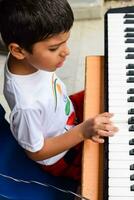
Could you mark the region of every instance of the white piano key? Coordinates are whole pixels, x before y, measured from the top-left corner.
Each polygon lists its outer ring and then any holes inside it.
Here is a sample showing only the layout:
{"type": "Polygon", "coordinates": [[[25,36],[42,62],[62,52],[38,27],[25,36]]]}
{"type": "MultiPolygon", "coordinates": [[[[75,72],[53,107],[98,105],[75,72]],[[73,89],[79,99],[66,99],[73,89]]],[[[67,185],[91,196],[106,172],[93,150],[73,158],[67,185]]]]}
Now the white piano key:
{"type": "MultiPolygon", "coordinates": [[[[129,43],[126,43],[126,40],[129,38],[125,38],[124,35],[120,35],[120,38],[116,37],[118,38],[114,38],[116,39],[112,42],[114,43],[109,43],[109,49],[111,49],[111,53],[112,57],[114,54],[116,58],[119,53],[119,56],[123,57],[121,56],[123,56],[125,52],[125,47],[123,50],[124,45],[129,43]],[[112,49],[110,48],[115,48],[116,46],[116,50],[113,54],[112,52],[112,49]],[[123,55],[121,55],[121,53],[122,51],[123,55]],[[123,45],[122,47],[121,45],[122,43],[123,45]],[[117,54],[114,53],[117,52],[117,54]],[[121,48],[119,47],[121,46],[121,48]]],[[[119,58],[120,60],[120,57],[119,58]]]]}
{"type": "Polygon", "coordinates": [[[120,19],[118,20],[123,20],[125,15],[125,13],[108,13],[108,21],[111,22],[113,20],[120,19]]]}
{"type": "MultiPolygon", "coordinates": [[[[127,102],[127,99],[112,99],[114,100],[109,100],[108,102],[109,106],[116,106],[114,105],[118,106],[122,105],[122,107],[128,106],[126,105],[129,104],[129,102],[127,102]]],[[[131,103],[132,103],[131,101],[130,104],[131,103]]],[[[134,104],[134,103],[133,103],[133,104],[134,104]]]]}
{"type": "Polygon", "coordinates": [[[124,70],[123,72],[123,70],[119,72],[118,70],[117,72],[114,70],[108,72],[109,74],[109,78],[107,79],[112,81],[113,80],[127,80],[125,79],[129,77],[129,75],[128,77],[126,73],[131,70],[124,70]]]}
{"type": "MultiPolygon", "coordinates": [[[[123,69],[123,67],[120,69],[114,69],[110,68],[108,72],[111,78],[111,76],[117,76],[119,80],[120,76],[123,77],[121,76],[126,76],[127,77],[126,73],[127,74],[130,70],[131,69],[125,69],[125,66],[123,69]]],[[[134,71],[133,69],[132,71],[134,71]]],[[[117,67],[116,66],[116,68],[117,68],[117,67]]]]}
{"type": "Polygon", "coordinates": [[[126,136],[129,138],[134,138],[134,131],[129,131],[121,130],[118,125],[115,124],[115,126],[119,129],[117,133],[116,132],[115,136],[112,137],[119,137],[117,136],[121,137],[126,136]]]}
{"type": "MultiPolygon", "coordinates": [[[[117,61],[121,59],[122,58],[124,58],[125,59],[128,53],[129,54],[133,54],[133,52],[128,52],[130,53],[126,52],[125,51],[125,47],[121,52],[120,50],[118,54],[112,54],[111,52],[111,58],[110,56],[109,62],[112,60],[117,60],[117,61]],[[118,56],[119,56],[119,57],[118,58],[118,56]]],[[[115,45],[110,45],[109,49],[110,48],[115,48],[115,45]]],[[[118,49],[116,46],[117,49],[115,50],[119,50],[118,49]]],[[[120,42],[121,44],[122,42],[122,41],[120,42]]],[[[124,42],[125,41],[123,41],[123,42],[124,42]]],[[[109,53],[110,53],[110,52],[109,51],[109,53]]],[[[116,64],[117,64],[117,63],[116,62],[116,64]]]]}
{"type": "MultiPolygon", "coordinates": [[[[120,24],[117,35],[125,33],[124,30],[127,28],[133,28],[133,25],[131,24],[126,24],[122,23],[124,22],[123,20],[120,24]]],[[[110,36],[113,34],[113,29],[115,29],[116,31],[117,27],[117,22],[113,21],[114,22],[110,22],[110,26],[108,26],[108,35],[109,37],[108,37],[110,41],[110,36]]],[[[115,40],[115,38],[112,38],[112,40],[115,40]]]]}
{"type": "Polygon", "coordinates": [[[132,146],[127,144],[119,144],[121,145],[117,144],[112,144],[110,145],[109,146],[109,151],[112,152],[125,152],[123,151],[130,152],[128,151],[132,149],[132,146]]]}
{"type": "Polygon", "coordinates": [[[126,169],[132,171],[133,174],[134,172],[134,170],[130,170],[130,165],[134,164],[134,160],[130,161],[131,160],[125,161],[127,160],[109,160],[108,165],[109,168],[114,169],[126,169]]]}
{"type": "MultiPolygon", "coordinates": [[[[128,104],[129,104],[128,99],[129,98],[133,96],[134,96],[134,94],[127,94],[127,90],[126,93],[121,93],[121,92],[117,94],[118,93],[113,93],[109,92],[108,96],[109,100],[109,102],[113,102],[112,101],[117,99],[118,100],[121,102],[122,101],[127,103],[128,104]]],[[[134,103],[133,101],[132,103],[134,103]]]]}
{"type": "MultiPolygon", "coordinates": [[[[128,115],[127,114],[125,115],[126,114],[123,115],[119,113],[120,114],[114,114],[114,115],[111,119],[114,123],[118,123],[116,122],[121,123],[127,123],[128,121],[128,115]]],[[[118,99],[113,99],[112,103],[114,101],[118,101],[118,99]]],[[[123,100],[119,102],[121,102],[121,106],[123,104],[123,100]]],[[[111,106],[111,103],[110,104],[111,106]]]]}
{"type": "Polygon", "coordinates": [[[132,161],[133,163],[134,159],[134,156],[130,155],[129,156],[129,152],[109,152],[109,160],[112,160],[110,161],[114,160],[117,161],[115,160],[127,161],[125,162],[129,161],[132,161]]]}
{"type": "Polygon", "coordinates": [[[134,139],[133,134],[131,136],[127,135],[124,135],[120,136],[120,134],[116,134],[115,136],[111,137],[109,137],[109,144],[114,144],[112,143],[119,144],[129,144],[129,140],[133,139],[133,137],[134,139]]]}
{"type": "MultiPolygon", "coordinates": [[[[132,115],[133,116],[128,116],[128,114],[116,113],[116,111],[111,119],[112,122],[118,124],[118,122],[121,129],[121,124],[123,123],[127,123],[125,124],[131,125],[133,124],[129,124],[128,123],[128,121],[130,121],[130,119],[134,116],[132,115]]],[[[128,130],[126,127],[125,131],[128,130]]]]}
{"type": "MultiPolygon", "coordinates": [[[[108,97],[110,97],[114,96],[112,97],[119,96],[123,97],[125,94],[128,98],[128,94],[130,96],[133,96],[134,94],[130,94],[126,93],[131,89],[133,88],[127,88],[126,90],[124,89],[123,91],[122,87],[119,91],[119,88],[111,87],[110,86],[111,89],[109,93],[108,92],[108,97]]],[[[132,101],[132,103],[133,103],[133,102],[132,101]]]]}
{"type": "Polygon", "coordinates": [[[124,169],[109,169],[108,173],[109,177],[110,179],[110,177],[115,178],[129,178],[130,180],[130,176],[133,174],[132,171],[124,169]]]}
{"type": "Polygon", "coordinates": [[[115,126],[119,129],[117,133],[112,137],[108,138],[111,139],[109,140],[116,141],[116,136],[118,138],[119,136],[119,138],[123,137],[127,136],[126,137],[130,138],[134,138],[134,131],[130,131],[126,130],[127,131],[120,129],[120,128],[118,124],[114,123],[115,126]]]}
{"type": "MultiPolygon", "coordinates": [[[[120,102],[123,101],[127,103],[128,105],[129,101],[128,103],[128,98],[133,97],[134,97],[134,94],[126,94],[128,93],[124,94],[120,94],[122,93],[116,94],[114,93],[113,95],[110,91],[109,96],[109,102],[115,100],[120,100],[120,102]]],[[[132,102],[133,103],[134,105],[134,102],[132,102]]]]}
{"type": "Polygon", "coordinates": [[[119,136],[120,132],[124,131],[125,129],[125,131],[129,129],[130,125],[127,124],[129,123],[117,123],[116,125],[118,126],[119,130],[118,134],[119,136]]]}
{"type": "MultiPolygon", "coordinates": [[[[127,32],[123,31],[127,28],[133,28],[133,25],[131,24],[123,24],[123,20],[122,23],[121,22],[118,32],[120,32],[114,35],[118,35],[117,36],[121,34],[125,34],[127,32]]],[[[113,33],[114,34],[112,29],[118,28],[116,27],[115,27],[113,23],[114,23],[114,22],[109,25],[111,26],[108,26],[108,38],[110,42],[111,38],[114,42],[115,38],[112,38],[113,33]]],[[[117,25],[115,22],[116,26],[117,26],[117,25]]]]}
{"type": "MultiPolygon", "coordinates": [[[[108,93],[109,96],[113,94],[114,95],[121,95],[119,94],[123,95],[126,95],[128,90],[132,88],[133,87],[128,87],[126,84],[126,87],[122,88],[123,87],[119,87],[119,83],[117,86],[111,85],[109,87],[109,95],[108,93]]],[[[132,95],[133,95],[133,94],[132,93],[132,95]]]]}
{"type": "MultiPolygon", "coordinates": [[[[115,30],[117,29],[117,24],[120,24],[120,26],[118,27],[119,29],[122,28],[122,24],[123,24],[124,20],[123,16],[120,16],[118,15],[116,16],[116,18],[113,18],[113,16],[112,17],[108,15],[108,20],[110,25],[111,25],[107,27],[111,27],[112,26],[113,27],[114,26],[114,28],[116,27],[116,29],[115,30]],[[116,21],[117,20],[117,21],[116,21]]],[[[115,32],[117,32],[115,31],[115,32]]]]}
{"type": "Polygon", "coordinates": [[[116,134],[116,136],[119,136],[120,138],[120,136],[125,134],[126,132],[128,133],[125,135],[129,136],[127,135],[131,136],[134,136],[133,131],[129,131],[129,129],[131,125],[128,125],[128,123],[119,123],[118,121],[118,123],[114,121],[113,117],[114,119],[114,115],[111,119],[112,122],[114,122],[114,125],[118,127],[119,130],[118,131],[116,134]]]}
{"type": "MultiPolygon", "coordinates": [[[[130,102],[124,106],[122,110],[124,109],[125,111],[131,108],[134,108],[134,103],[132,102],[130,102]]],[[[112,110],[117,109],[119,108],[120,110],[121,105],[120,103],[120,105],[116,105],[112,106],[109,105],[109,111],[110,109],[111,108],[115,108],[112,110]]],[[[123,110],[122,113],[124,112],[123,110]]],[[[118,113],[118,112],[117,111],[117,113],[118,113]]],[[[128,115],[128,117],[129,117],[129,116],[128,115]]]]}
{"type": "Polygon", "coordinates": [[[111,83],[114,81],[118,81],[118,84],[121,85],[122,83],[126,83],[126,82],[129,77],[124,74],[125,75],[122,75],[119,79],[119,75],[109,76],[109,80],[108,78],[109,82],[111,81],[111,83]]]}
{"type": "MultiPolygon", "coordinates": [[[[125,48],[122,51],[119,51],[119,53],[118,54],[113,54],[111,53],[111,56],[109,60],[110,61],[114,59],[118,60],[122,58],[125,58],[128,53],[128,52],[125,52],[125,48]],[[118,56],[120,56],[118,57],[118,56]]],[[[115,45],[110,45],[110,47],[109,48],[115,48],[115,45]]],[[[129,54],[133,54],[133,53],[129,53],[129,54]]],[[[122,43],[122,41],[120,43],[122,43]]],[[[124,43],[124,40],[123,40],[124,43]]],[[[117,47],[116,47],[117,48],[117,47]]],[[[117,50],[117,49],[116,50],[117,50]]],[[[110,52],[109,52],[110,53],[110,52]]],[[[117,63],[116,64],[117,64],[117,63]]]]}
{"type": "Polygon", "coordinates": [[[108,60],[108,64],[110,65],[111,70],[115,71],[116,69],[121,70],[122,68],[128,70],[125,68],[127,68],[129,63],[130,65],[132,61],[128,60],[127,61],[124,57],[122,61],[121,59],[120,63],[117,62],[117,57],[115,60],[114,58],[112,62],[109,62],[112,60],[108,60]]]}
{"type": "Polygon", "coordinates": [[[117,178],[111,177],[113,178],[109,178],[109,187],[130,187],[133,183],[128,176],[128,178],[126,178],[121,177],[117,178]]]}
{"type": "Polygon", "coordinates": [[[114,86],[115,85],[119,87],[119,86],[124,87],[127,83],[128,85],[126,86],[130,87],[128,86],[132,87],[132,86],[134,83],[134,82],[127,82],[127,79],[130,77],[126,77],[123,79],[124,78],[120,79],[118,78],[117,80],[115,76],[115,78],[114,77],[112,81],[111,80],[112,78],[108,79],[108,85],[110,86],[114,86]]]}
{"type": "MultiPolygon", "coordinates": [[[[116,19],[112,18],[111,17],[110,19],[108,15],[109,25],[108,28],[112,26],[112,28],[113,26],[116,31],[117,27],[117,24],[119,24],[118,29],[120,30],[122,27],[127,26],[130,24],[127,24],[124,23],[126,19],[122,17],[122,18],[119,16],[118,15],[116,19]],[[117,20],[117,21],[116,22],[116,20],[117,20]]],[[[117,31],[114,32],[119,33],[117,31]]],[[[132,25],[132,24],[129,25],[133,26],[132,25]]]]}
{"type": "MultiPolygon", "coordinates": [[[[119,17],[119,16],[115,19],[111,18],[111,20],[109,16],[108,15],[109,26],[108,24],[108,29],[109,31],[112,26],[112,31],[114,26],[114,30],[116,26],[116,30],[117,28],[117,23],[121,25],[118,27],[120,31],[121,28],[122,30],[123,18],[119,17]],[[116,22],[116,20],[117,20],[117,21],[116,22]]],[[[115,32],[116,32],[117,31],[115,31],[115,32]]]]}
{"type": "MultiPolygon", "coordinates": [[[[122,61],[119,61],[123,63],[119,63],[115,60],[117,59],[113,59],[113,60],[111,63],[109,60],[108,64],[110,65],[110,69],[108,69],[108,74],[110,75],[111,73],[111,76],[113,72],[113,74],[117,72],[115,71],[118,70],[117,73],[118,74],[120,70],[123,74],[124,71],[124,73],[128,71],[129,70],[134,70],[134,69],[126,69],[128,68],[128,64],[132,64],[130,60],[125,60],[125,59],[124,57],[122,61]]],[[[119,77],[120,79],[120,76],[119,77]]]]}
{"type": "MultiPolygon", "coordinates": [[[[111,112],[115,114],[123,114],[127,115],[128,114],[128,110],[132,108],[131,106],[126,105],[122,110],[122,107],[116,106],[109,106],[109,110],[108,108],[109,112],[111,112]]],[[[128,117],[130,117],[129,114],[128,117]]],[[[134,106],[133,105],[133,107],[134,107],[134,106]]]]}
{"type": "Polygon", "coordinates": [[[109,194],[110,196],[123,197],[125,196],[132,197],[134,198],[134,191],[130,191],[130,187],[110,187],[109,190],[109,194]]]}
{"type": "MultiPolygon", "coordinates": [[[[118,128],[119,130],[118,131],[116,135],[116,136],[120,136],[125,134],[125,135],[130,136],[134,136],[134,135],[133,131],[129,131],[129,128],[134,124],[123,123],[125,124],[121,123],[115,123],[117,122],[114,123],[118,128]],[[126,133],[126,132],[127,132],[128,133],[126,133]]],[[[113,122],[113,120],[111,121],[113,122]]]]}
{"type": "Polygon", "coordinates": [[[114,82],[109,84],[109,81],[108,84],[110,87],[119,87],[120,85],[121,89],[123,88],[126,88],[126,84],[128,88],[134,88],[134,83],[129,83],[125,82],[121,84],[120,83],[119,81],[114,81],[114,82]]]}
{"type": "MultiPolygon", "coordinates": [[[[123,32],[118,34],[112,33],[111,34],[109,30],[108,34],[109,32],[109,39],[111,39],[113,37],[115,37],[114,40],[111,40],[114,42],[109,44],[112,45],[116,45],[118,47],[120,42],[122,42],[123,45],[124,43],[125,38],[126,40],[125,34],[127,34],[123,32]],[[115,42],[118,41],[119,41],[119,43],[115,42]]],[[[121,50],[123,47],[124,46],[121,46],[121,50]]],[[[126,44],[127,44],[127,43],[126,42],[126,44]]],[[[109,49],[110,49],[110,48],[109,47],[109,49]]],[[[119,52],[120,52],[120,51],[119,50],[119,52]]]]}
{"type": "Polygon", "coordinates": [[[125,196],[119,197],[115,196],[114,198],[113,196],[111,197],[112,196],[108,197],[108,200],[134,200],[134,196],[129,197],[131,196],[125,196]]]}
{"type": "MultiPolygon", "coordinates": [[[[133,47],[133,44],[131,43],[130,42],[128,46],[128,43],[122,43],[122,44],[120,47],[119,44],[116,42],[111,41],[113,42],[111,43],[110,43],[109,47],[113,46],[115,48],[117,49],[115,50],[119,49],[119,53],[121,51],[122,52],[123,50],[123,53],[125,49],[126,51],[126,48],[131,47],[133,47]]],[[[109,48],[108,51],[109,54],[112,54],[118,56],[114,53],[116,52],[113,52],[113,49],[109,48]]],[[[124,35],[126,34],[125,32],[124,35]]],[[[118,38],[117,37],[117,39],[118,39],[118,38]]]]}
{"type": "Polygon", "coordinates": [[[109,89],[107,96],[108,94],[108,98],[110,96],[111,98],[113,93],[113,96],[117,96],[122,95],[123,96],[124,95],[128,95],[126,94],[130,95],[134,95],[132,94],[128,94],[128,89],[129,90],[133,88],[131,86],[130,88],[127,84],[126,87],[125,86],[123,90],[122,87],[120,84],[116,85],[117,81],[114,81],[114,82],[113,86],[111,83],[110,85],[108,81],[108,85],[109,89]]]}
{"type": "MultiPolygon", "coordinates": [[[[119,27],[118,25],[118,32],[115,31],[117,34],[118,35],[122,33],[126,33],[123,31],[127,28],[133,28],[133,24],[124,24],[124,23],[123,19],[122,21],[119,21],[121,22],[119,27]]],[[[110,26],[108,26],[108,31],[109,35],[112,35],[113,31],[113,29],[116,30],[117,28],[117,23],[114,19],[113,21],[110,21],[110,26]]],[[[112,38],[113,40],[116,38],[112,38]]]]}
{"type": "MultiPolygon", "coordinates": [[[[110,56],[108,59],[108,64],[110,64],[110,68],[113,69],[116,67],[116,69],[121,69],[122,67],[125,68],[127,68],[125,67],[133,61],[123,58],[123,60],[121,60],[119,57],[118,59],[122,61],[119,63],[115,61],[117,61],[117,56],[116,56],[114,60],[113,58],[113,62],[110,62],[111,58],[110,56]]],[[[116,51],[112,53],[109,55],[113,54],[111,55],[116,55],[117,52],[116,51]]],[[[129,48],[129,45],[128,46],[129,48]]],[[[118,48],[117,49],[118,51],[118,48]]]]}
{"type": "MultiPolygon", "coordinates": [[[[124,57],[123,60],[121,60],[119,64],[116,60],[118,58],[114,59],[113,60],[111,63],[109,59],[108,61],[108,66],[109,64],[112,71],[116,71],[116,69],[121,70],[121,69],[125,70],[126,68],[126,71],[129,63],[130,65],[132,61],[128,60],[127,61],[124,57]]],[[[108,71],[109,73],[109,68],[108,71]]]]}
{"type": "MultiPolygon", "coordinates": [[[[114,66],[114,65],[118,67],[117,64],[122,66],[123,67],[124,66],[125,68],[125,65],[124,60],[126,60],[127,65],[128,64],[134,60],[132,59],[125,59],[126,58],[122,55],[119,56],[121,57],[114,56],[116,55],[111,55],[110,59],[109,57],[109,62],[110,64],[113,63],[112,65],[114,66]]],[[[112,48],[111,46],[110,48],[112,48]]],[[[118,49],[117,50],[118,52],[118,49]]]]}

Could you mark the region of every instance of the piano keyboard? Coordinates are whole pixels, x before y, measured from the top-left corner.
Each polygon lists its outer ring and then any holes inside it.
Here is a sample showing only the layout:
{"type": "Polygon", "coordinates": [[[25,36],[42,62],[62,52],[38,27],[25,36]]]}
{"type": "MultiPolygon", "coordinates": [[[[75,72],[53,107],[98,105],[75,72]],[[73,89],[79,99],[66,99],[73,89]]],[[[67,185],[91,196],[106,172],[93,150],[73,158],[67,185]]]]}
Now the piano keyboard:
{"type": "Polygon", "coordinates": [[[113,122],[114,120],[115,125],[119,128],[119,132],[115,136],[108,139],[108,200],[134,200],[134,7],[126,8],[112,9],[107,12],[106,17],[107,22],[106,35],[106,53],[107,57],[106,59],[108,92],[107,93],[107,100],[108,98],[107,107],[107,111],[114,113],[113,122]]]}

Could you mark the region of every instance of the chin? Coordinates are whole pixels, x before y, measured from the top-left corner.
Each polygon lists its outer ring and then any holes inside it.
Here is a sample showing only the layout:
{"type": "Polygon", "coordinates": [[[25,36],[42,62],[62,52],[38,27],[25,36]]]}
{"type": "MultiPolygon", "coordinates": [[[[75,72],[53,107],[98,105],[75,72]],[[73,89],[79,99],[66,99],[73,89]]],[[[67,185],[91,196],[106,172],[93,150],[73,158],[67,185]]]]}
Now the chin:
{"type": "Polygon", "coordinates": [[[44,69],[44,71],[51,72],[55,72],[57,68],[55,67],[53,68],[49,69],[51,68],[47,69],[44,69]]]}

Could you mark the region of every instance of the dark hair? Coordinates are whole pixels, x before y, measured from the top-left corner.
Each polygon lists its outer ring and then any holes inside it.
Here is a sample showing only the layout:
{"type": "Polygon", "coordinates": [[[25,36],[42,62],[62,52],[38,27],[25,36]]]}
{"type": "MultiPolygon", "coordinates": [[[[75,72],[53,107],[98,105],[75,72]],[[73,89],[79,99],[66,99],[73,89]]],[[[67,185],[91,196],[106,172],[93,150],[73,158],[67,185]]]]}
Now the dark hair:
{"type": "Polygon", "coordinates": [[[32,48],[33,44],[37,42],[62,32],[68,32],[72,26],[73,24],[74,18],[72,10],[70,6],[67,1],[68,0],[0,0],[0,29],[1,35],[3,40],[7,47],[12,41],[16,43],[26,50],[30,52],[32,52],[32,48]]]}

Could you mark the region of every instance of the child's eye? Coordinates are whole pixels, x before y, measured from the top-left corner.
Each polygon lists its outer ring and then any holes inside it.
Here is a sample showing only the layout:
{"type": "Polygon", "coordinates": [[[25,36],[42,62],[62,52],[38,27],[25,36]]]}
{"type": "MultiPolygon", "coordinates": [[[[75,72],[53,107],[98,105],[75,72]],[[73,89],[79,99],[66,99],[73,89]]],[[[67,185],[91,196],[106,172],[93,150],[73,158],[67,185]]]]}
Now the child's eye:
{"type": "Polygon", "coordinates": [[[57,50],[59,48],[57,47],[55,48],[48,49],[51,51],[52,51],[52,52],[57,50]]]}

